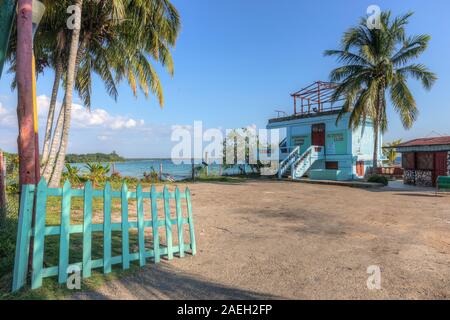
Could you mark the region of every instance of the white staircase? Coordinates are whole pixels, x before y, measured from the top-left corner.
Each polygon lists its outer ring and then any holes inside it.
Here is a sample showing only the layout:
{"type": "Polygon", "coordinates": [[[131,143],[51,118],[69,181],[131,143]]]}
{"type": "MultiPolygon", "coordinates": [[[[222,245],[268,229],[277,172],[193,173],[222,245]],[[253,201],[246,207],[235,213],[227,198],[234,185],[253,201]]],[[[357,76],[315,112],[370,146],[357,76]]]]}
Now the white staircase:
{"type": "Polygon", "coordinates": [[[300,147],[295,148],[289,155],[287,158],[280,163],[280,167],[278,173],[278,178],[280,179],[290,175],[293,180],[297,180],[301,178],[311,167],[317,160],[323,159],[324,151],[324,147],[318,146],[311,146],[302,154],[300,154],[300,147]]]}

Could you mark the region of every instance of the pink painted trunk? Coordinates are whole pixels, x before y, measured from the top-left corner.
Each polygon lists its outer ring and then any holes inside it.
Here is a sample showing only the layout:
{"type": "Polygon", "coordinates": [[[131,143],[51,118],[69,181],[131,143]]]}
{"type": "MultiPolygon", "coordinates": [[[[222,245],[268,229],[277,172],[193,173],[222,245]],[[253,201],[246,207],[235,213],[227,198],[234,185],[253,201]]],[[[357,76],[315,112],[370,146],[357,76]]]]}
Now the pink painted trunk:
{"type": "Polygon", "coordinates": [[[35,172],[36,167],[35,158],[35,139],[33,109],[32,86],[32,0],[18,0],[17,30],[17,63],[16,76],[18,92],[18,105],[17,110],[19,130],[18,144],[19,158],[19,181],[20,185],[27,184],[37,184],[35,172]]]}

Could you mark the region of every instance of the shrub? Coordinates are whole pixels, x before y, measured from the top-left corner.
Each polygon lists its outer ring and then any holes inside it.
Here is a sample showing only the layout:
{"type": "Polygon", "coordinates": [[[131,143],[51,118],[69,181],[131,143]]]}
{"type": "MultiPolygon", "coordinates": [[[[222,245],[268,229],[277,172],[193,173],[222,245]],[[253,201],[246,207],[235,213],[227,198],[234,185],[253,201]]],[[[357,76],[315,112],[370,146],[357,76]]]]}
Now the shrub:
{"type": "Polygon", "coordinates": [[[377,183],[381,183],[385,186],[386,186],[388,185],[388,181],[387,177],[380,175],[373,175],[369,177],[368,182],[377,183]]]}
{"type": "Polygon", "coordinates": [[[123,181],[124,178],[123,178],[119,172],[115,172],[113,173],[112,173],[109,179],[112,182],[119,182],[123,181]]]}
{"type": "Polygon", "coordinates": [[[66,169],[63,173],[62,176],[63,184],[65,180],[69,180],[72,185],[78,185],[81,183],[80,174],[80,169],[77,167],[73,167],[68,163],[65,164],[66,169]]]}
{"type": "Polygon", "coordinates": [[[108,164],[104,165],[100,163],[88,163],[84,166],[89,170],[88,176],[87,174],[88,179],[92,181],[94,187],[99,183],[104,183],[107,179],[107,174],[109,173],[110,169],[110,165],[108,164]]]}
{"type": "Polygon", "coordinates": [[[143,173],[143,177],[142,181],[148,183],[156,183],[159,181],[159,177],[158,172],[154,169],[153,165],[151,168],[151,172],[148,173],[146,172],[143,173]]]}
{"type": "Polygon", "coordinates": [[[10,183],[12,184],[7,184],[6,189],[7,194],[12,194],[10,195],[17,194],[19,193],[19,184],[17,183],[10,183]]]}

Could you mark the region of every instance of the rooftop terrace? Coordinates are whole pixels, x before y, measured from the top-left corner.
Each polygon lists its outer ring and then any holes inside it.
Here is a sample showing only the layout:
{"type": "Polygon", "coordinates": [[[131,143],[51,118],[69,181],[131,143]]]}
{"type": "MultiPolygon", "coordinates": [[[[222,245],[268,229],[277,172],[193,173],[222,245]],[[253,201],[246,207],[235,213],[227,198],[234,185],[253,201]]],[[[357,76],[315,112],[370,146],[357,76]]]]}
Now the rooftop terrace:
{"type": "Polygon", "coordinates": [[[342,105],[334,105],[343,100],[342,98],[335,100],[333,99],[333,95],[338,84],[329,82],[317,81],[310,85],[296,92],[291,94],[293,101],[294,113],[291,115],[284,111],[279,110],[275,110],[277,113],[277,117],[269,120],[269,123],[286,121],[301,118],[312,117],[322,115],[338,113],[342,109],[342,105]]]}

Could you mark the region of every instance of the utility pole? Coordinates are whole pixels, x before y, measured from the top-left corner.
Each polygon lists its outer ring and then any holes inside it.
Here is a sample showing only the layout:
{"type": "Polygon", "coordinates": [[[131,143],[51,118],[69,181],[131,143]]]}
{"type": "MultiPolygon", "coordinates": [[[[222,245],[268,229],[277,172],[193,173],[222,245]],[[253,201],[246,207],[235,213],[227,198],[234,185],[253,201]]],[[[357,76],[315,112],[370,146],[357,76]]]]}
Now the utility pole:
{"type": "Polygon", "coordinates": [[[24,184],[37,184],[36,173],[36,160],[35,156],[37,147],[35,138],[36,134],[34,120],[33,99],[32,94],[33,90],[32,69],[33,50],[32,35],[32,0],[18,0],[17,29],[17,51],[16,58],[17,62],[16,73],[18,96],[18,104],[17,111],[19,130],[18,144],[19,162],[19,183],[21,187],[24,184]]]}

